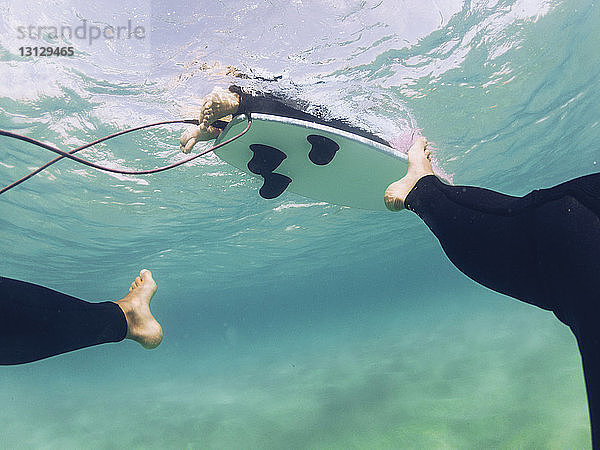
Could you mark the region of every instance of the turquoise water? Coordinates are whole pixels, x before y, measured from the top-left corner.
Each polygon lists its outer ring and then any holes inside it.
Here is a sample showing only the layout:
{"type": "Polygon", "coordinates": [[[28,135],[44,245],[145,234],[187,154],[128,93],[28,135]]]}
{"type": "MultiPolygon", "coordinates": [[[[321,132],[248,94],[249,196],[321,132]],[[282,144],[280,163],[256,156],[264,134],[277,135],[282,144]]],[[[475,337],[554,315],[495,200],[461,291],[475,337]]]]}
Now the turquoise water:
{"type": "MultiPolygon", "coordinates": [[[[159,286],[152,309],[166,331],[162,346],[150,352],[131,342],[102,346],[0,371],[0,448],[590,448],[589,425],[581,365],[573,335],[553,315],[477,286],[452,267],[425,225],[414,214],[369,212],[325,204],[289,193],[269,202],[257,196],[259,182],[210,156],[165,173],[147,177],[110,175],[64,161],[0,198],[0,274],[33,282],[93,301],[120,299],[141,267],[151,268],[159,286]]],[[[437,164],[459,184],[474,184],[517,195],[597,170],[600,10],[596,2],[524,0],[462,2],[451,0],[168,2],[98,2],[86,6],[64,0],[38,5],[0,1],[0,126],[67,148],[134,125],[180,117],[186,107],[217,85],[232,83],[214,64],[229,65],[261,77],[282,76],[279,82],[257,81],[245,83],[295,96],[393,139],[412,122],[435,144],[437,164]],[[127,25],[128,19],[147,30],[144,40],[70,40],[77,51],[75,57],[23,58],[18,47],[60,40],[19,39],[18,26],[79,25],[83,18],[92,24],[127,25]]],[[[149,168],[182,159],[177,140],[183,128],[174,126],[125,136],[84,153],[92,160],[118,167],[149,168]]],[[[0,153],[0,185],[7,184],[53,156],[28,145],[3,138],[0,153]]]]}

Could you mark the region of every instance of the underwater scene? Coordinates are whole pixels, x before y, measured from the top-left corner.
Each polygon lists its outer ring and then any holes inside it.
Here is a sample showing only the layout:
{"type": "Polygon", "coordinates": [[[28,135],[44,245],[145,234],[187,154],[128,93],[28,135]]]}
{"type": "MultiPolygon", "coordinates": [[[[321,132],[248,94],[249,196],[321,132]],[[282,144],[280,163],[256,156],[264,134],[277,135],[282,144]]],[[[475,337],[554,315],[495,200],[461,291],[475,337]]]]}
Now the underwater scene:
{"type": "MultiPolygon", "coordinates": [[[[552,448],[591,448],[589,417],[580,356],[574,334],[551,313],[477,285],[454,267],[429,229],[413,212],[371,211],[329,203],[287,191],[273,200],[260,197],[261,181],[210,154],[151,176],[107,173],[65,159],[0,196],[0,275],[41,285],[92,302],[122,299],[142,267],[151,270],[158,285],[151,310],[164,329],[161,346],[149,351],[130,340],[87,348],[22,365],[0,366],[0,449],[143,449],[552,448]]],[[[0,127],[69,150],[106,135],[152,122],[195,118],[202,98],[216,86],[238,85],[295,99],[310,110],[370,131],[406,151],[407,137],[420,133],[430,140],[434,166],[452,184],[479,186],[518,196],[598,171],[600,122],[600,4],[582,0],[263,0],[78,2],[71,0],[32,2],[0,0],[0,127]],[[27,48],[73,47],[73,54],[29,55],[27,48]]],[[[178,138],[188,125],[174,124],[127,134],[82,151],[78,155],[103,166],[134,170],[150,169],[184,160],[178,138]]],[[[28,143],[0,136],[0,189],[57,156],[28,143]]],[[[193,153],[211,148],[210,141],[195,145],[193,153]]]]}

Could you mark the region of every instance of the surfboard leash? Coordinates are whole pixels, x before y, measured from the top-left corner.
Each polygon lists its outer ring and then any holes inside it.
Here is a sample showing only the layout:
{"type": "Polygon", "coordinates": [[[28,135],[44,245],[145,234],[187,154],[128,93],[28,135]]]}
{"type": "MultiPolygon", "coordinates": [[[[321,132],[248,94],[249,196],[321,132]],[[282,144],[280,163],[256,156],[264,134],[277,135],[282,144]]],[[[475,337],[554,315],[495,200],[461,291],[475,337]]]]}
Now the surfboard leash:
{"type": "MultiPolygon", "coordinates": [[[[168,170],[177,167],[216,150],[233,141],[239,138],[249,131],[252,121],[250,115],[246,114],[248,123],[245,129],[231,138],[195,155],[175,163],[153,169],[136,171],[115,169],[108,167],[99,165],[80,157],[74,156],[74,154],[90,147],[118,136],[147,128],[170,124],[182,123],[199,125],[199,121],[195,119],[187,119],[157,122],[131,128],[111,134],[76,148],[68,152],[61,150],[56,147],[32,138],[9,131],[0,129],[0,135],[16,139],[27,142],[60,155],[56,158],[43,165],[29,173],[25,176],[6,186],[0,189],[0,195],[6,192],[31,178],[62,159],[67,158],[84,165],[100,170],[118,174],[135,175],[143,175],[152,174],[168,170]]],[[[218,121],[211,125],[223,129],[227,123],[222,121],[218,121]]]]}

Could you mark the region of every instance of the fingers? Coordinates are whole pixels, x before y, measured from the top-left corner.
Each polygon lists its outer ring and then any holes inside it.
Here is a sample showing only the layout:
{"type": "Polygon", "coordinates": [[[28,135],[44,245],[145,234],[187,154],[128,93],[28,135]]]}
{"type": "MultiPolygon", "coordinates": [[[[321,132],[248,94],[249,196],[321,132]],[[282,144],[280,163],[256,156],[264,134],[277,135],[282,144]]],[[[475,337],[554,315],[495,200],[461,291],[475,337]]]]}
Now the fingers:
{"type": "Polygon", "coordinates": [[[180,146],[181,151],[185,154],[189,154],[196,142],[196,140],[195,138],[191,138],[184,146],[180,146]]]}
{"type": "Polygon", "coordinates": [[[190,152],[197,141],[198,136],[201,134],[201,129],[197,126],[188,128],[181,136],[180,139],[180,148],[182,152],[186,154],[190,152]]]}

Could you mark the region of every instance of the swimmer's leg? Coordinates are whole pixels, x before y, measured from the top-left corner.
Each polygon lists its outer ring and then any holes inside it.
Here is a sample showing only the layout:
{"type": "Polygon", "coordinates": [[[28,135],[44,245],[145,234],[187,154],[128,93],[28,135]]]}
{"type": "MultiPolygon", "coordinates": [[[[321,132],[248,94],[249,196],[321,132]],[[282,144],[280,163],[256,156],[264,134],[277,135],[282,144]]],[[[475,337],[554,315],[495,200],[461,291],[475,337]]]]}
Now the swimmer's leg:
{"type": "Polygon", "coordinates": [[[600,254],[600,222],[596,206],[599,202],[595,189],[600,193],[600,173],[579,178],[548,189],[537,190],[523,197],[514,197],[478,187],[446,185],[433,175],[421,177],[405,198],[406,207],[419,215],[437,237],[450,260],[466,275],[485,286],[518,299],[555,312],[567,300],[558,297],[557,292],[564,293],[564,277],[575,277],[586,298],[597,288],[588,285],[589,280],[600,280],[600,271],[594,256],[600,254]]]}
{"type": "Polygon", "coordinates": [[[599,328],[600,318],[600,265],[597,260],[600,253],[600,174],[594,174],[569,181],[549,189],[535,191],[524,197],[514,197],[475,187],[446,185],[433,175],[427,175],[419,179],[405,198],[404,205],[422,218],[439,240],[447,256],[461,271],[474,280],[494,290],[554,312],[559,319],[570,327],[577,339],[582,358],[588,398],[594,448],[600,448],[600,336],[599,328]]]}
{"type": "Polygon", "coordinates": [[[594,449],[600,449],[600,330],[598,330],[598,321],[595,320],[590,329],[585,331],[580,330],[574,331],[577,338],[578,345],[582,358],[582,363],[586,387],[591,425],[592,445],[594,449]]]}
{"type": "Polygon", "coordinates": [[[82,348],[104,343],[121,341],[127,337],[135,340],[147,347],[157,346],[163,336],[160,326],[149,313],[149,301],[157,288],[149,271],[143,271],[133,284],[130,292],[125,298],[117,302],[90,303],[62,293],[37,285],[0,276],[0,365],[9,365],[26,363],[82,348]]]}
{"type": "Polygon", "coordinates": [[[479,207],[493,207],[504,213],[513,207],[518,207],[518,198],[504,195],[484,189],[462,186],[450,186],[443,183],[434,174],[421,177],[406,197],[404,203],[406,208],[418,214],[438,239],[445,253],[455,266],[473,280],[496,291],[549,310],[549,307],[540,293],[536,245],[529,232],[531,218],[526,215],[507,215],[488,211],[479,207]]]}

